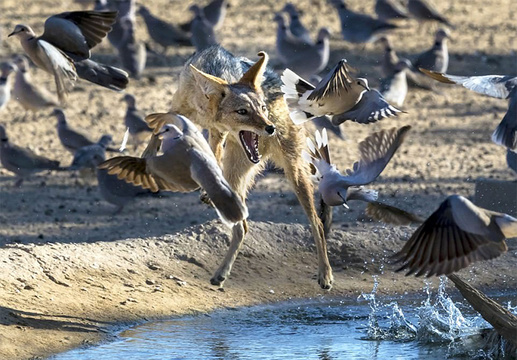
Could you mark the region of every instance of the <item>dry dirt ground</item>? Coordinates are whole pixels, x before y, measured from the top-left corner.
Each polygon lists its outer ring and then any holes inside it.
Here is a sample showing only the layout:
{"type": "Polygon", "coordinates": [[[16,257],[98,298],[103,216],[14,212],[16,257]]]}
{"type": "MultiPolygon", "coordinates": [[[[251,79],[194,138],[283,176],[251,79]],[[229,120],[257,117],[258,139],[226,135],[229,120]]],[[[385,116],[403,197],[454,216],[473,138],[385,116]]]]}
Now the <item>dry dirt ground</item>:
{"type": "MultiPolygon", "coordinates": [[[[198,311],[304,297],[349,295],[372,289],[372,274],[381,273],[381,293],[400,293],[420,289],[423,282],[393,273],[393,265],[386,264],[385,258],[401,247],[414,228],[385,226],[366,220],[362,206],[355,203],[352,210],[334,209],[335,226],[328,245],[336,279],[334,288],[328,293],[321,291],[314,280],[317,269],[315,251],[303,212],[283,175],[273,174],[259,178],[248,200],[252,228],[224,290],[212,287],[208,280],[227,248],[230,232],[219,223],[213,210],[200,203],[198,194],[167,194],[139,199],[117,216],[112,216],[113,207],[101,200],[94,181],[68,173],[41,174],[25,182],[21,188],[15,188],[12,175],[0,167],[0,359],[24,359],[49,354],[102,339],[118,325],[198,311]]],[[[380,191],[381,199],[427,217],[449,193],[473,197],[475,179],[481,177],[515,181],[515,175],[505,166],[505,150],[493,144],[489,137],[507,109],[507,102],[473,94],[461,88],[443,86],[440,93],[412,89],[403,108],[407,114],[368,126],[347,123],[341,126],[348,140],[331,139],[331,154],[340,169],[350,166],[357,155],[356,143],[375,130],[410,124],[414,129],[374,187],[380,191]]],[[[434,0],[438,8],[458,27],[452,33],[450,74],[517,74],[515,7],[509,8],[514,0],[434,0]]],[[[275,28],[272,24],[273,13],[283,8],[283,2],[232,0],[223,29],[219,33],[222,44],[234,53],[255,59],[258,50],[270,52],[273,66],[279,65],[275,52],[275,28]]],[[[109,132],[118,144],[124,131],[122,95],[79,81],[65,110],[71,124],[88,130],[93,138],[109,132]]],[[[126,92],[135,94],[139,107],[149,113],[168,110],[181,66],[191,53],[191,48],[169,49],[165,57],[150,56],[146,72],[140,81],[131,81],[126,92]]],[[[315,33],[320,26],[329,26],[333,31],[330,66],[344,57],[374,84],[378,84],[380,49],[374,45],[350,45],[340,39],[338,14],[322,0],[296,2],[304,12],[302,19],[315,33]]],[[[68,165],[72,157],[60,146],[50,109],[26,117],[21,106],[12,100],[0,115],[12,141],[68,165]]],[[[18,40],[5,37],[17,23],[26,22],[39,31],[47,16],[79,7],[72,2],[53,0],[4,0],[0,1],[1,61],[22,51],[18,40]]],[[[498,260],[476,265],[460,274],[479,286],[514,287],[517,246],[510,244],[510,251],[498,260]]],[[[392,36],[395,49],[409,57],[432,46],[436,25],[422,26],[407,20],[392,36]]],[[[187,1],[152,0],[146,2],[152,11],[174,23],[189,19],[187,1]]],[[[95,49],[95,59],[116,65],[115,52],[107,42],[95,49]]],[[[372,13],[374,1],[347,0],[351,9],[372,13]]],[[[34,68],[34,77],[53,90],[50,76],[34,68]]],[[[137,36],[147,41],[146,29],[139,17],[137,36]]]]}

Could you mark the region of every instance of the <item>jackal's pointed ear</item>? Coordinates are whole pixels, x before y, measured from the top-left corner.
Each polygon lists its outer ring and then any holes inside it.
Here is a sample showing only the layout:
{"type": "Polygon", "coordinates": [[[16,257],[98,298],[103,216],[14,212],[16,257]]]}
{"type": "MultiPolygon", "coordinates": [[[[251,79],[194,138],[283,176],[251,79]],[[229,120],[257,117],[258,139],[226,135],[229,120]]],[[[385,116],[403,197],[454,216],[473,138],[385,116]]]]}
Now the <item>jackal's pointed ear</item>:
{"type": "Polygon", "coordinates": [[[267,64],[268,60],[268,56],[266,52],[262,51],[257,54],[261,57],[254,65],[252,65],[249,69],[241,78],[238,83],[247,85],[255,89],[260,89],[263,79],[263,75],[266,69],[267,64]]]}
{"type": "Polygon", "coordinates": [[[227,85],[228,85],[226,81],[220,78],[206,73],[198,69],[194,66],[190,64],[190,68],[196,82],[206,96],[216,93],[221,93],[227,85]]]}

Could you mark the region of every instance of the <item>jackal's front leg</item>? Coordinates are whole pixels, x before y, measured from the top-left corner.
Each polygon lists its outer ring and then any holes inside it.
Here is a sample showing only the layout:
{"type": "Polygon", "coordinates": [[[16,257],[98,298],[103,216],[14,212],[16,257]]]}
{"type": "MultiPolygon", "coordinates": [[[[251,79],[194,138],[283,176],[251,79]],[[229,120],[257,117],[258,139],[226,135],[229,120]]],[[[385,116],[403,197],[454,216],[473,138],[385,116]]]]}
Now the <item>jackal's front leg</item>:
{"type": "MultiPolygon", "coordinates": [[[[226,179],[234,191],[241,196],[244,201],[246,197],[247,189],[252,185],[255,175],[263,168],[263,164],[252,164],[246,157],[241,145],[229,139],[226,144],[223,161],[223,172],[226,179]]],[[[247,222],[245,220],[236,224],[232,229],[232,237],[229,249],[220,266],[211,279],[212,285],[222,285],[230,274],[234,262],[244,241],[245,234],[247,233],[247,222]]]]}

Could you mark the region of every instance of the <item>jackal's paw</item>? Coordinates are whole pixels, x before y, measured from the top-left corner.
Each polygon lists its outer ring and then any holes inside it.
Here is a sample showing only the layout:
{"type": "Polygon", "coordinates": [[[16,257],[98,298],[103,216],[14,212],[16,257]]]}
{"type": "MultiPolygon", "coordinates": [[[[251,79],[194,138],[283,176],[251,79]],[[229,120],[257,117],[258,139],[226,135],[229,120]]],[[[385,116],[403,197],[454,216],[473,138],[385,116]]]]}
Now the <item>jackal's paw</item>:
{"type": "Polygon", "coordinates": [[[318,276],[318,283],[322,289],[326,290],[330,290],[332,288],[333,278],[332,273],[330,272],[328,273],[320,273],[318,276]]]}
{"type": "Polygon", "coordinates": [[[213,285],[218,286],[222,286],[224,282],[226,279],[226,277],[219,274],[215,274],[210,280],[210,283],[213,285]]]}
{"type": "Polygon", "coordinates": [[[200,194],[200,198],[201,202],[202,202],[210,206],[213,206],[213,204],[208,195],[206,191],[205,190],[201,190],[200,194]]]}

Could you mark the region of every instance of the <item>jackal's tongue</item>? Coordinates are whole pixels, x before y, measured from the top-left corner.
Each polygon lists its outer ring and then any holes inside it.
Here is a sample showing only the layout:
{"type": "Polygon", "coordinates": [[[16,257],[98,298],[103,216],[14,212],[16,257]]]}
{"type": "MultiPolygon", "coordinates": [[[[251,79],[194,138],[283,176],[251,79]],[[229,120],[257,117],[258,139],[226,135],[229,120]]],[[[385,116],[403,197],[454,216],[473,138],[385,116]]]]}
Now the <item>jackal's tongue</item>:
{"type": "Polygon", "coordinates": [[[249,131],[240,131],[239,134],[240,139],[245,151],[248,156],[249,160],[254,163],[259,163],[261,156],[258,150],[258,135],[253,132],[249,131]]]}

